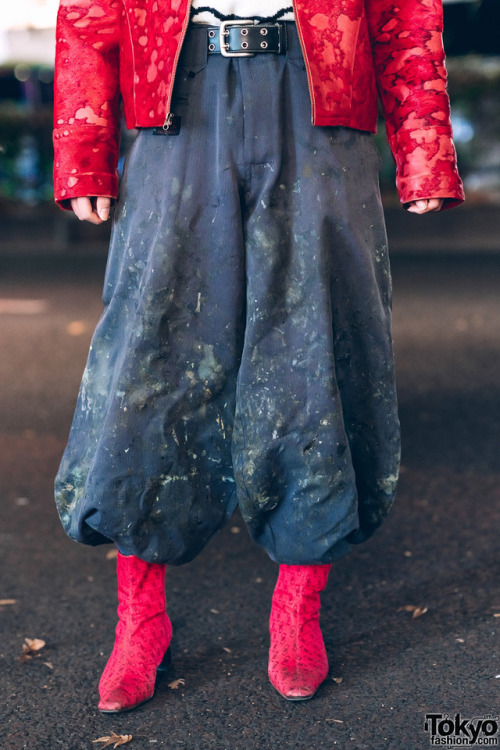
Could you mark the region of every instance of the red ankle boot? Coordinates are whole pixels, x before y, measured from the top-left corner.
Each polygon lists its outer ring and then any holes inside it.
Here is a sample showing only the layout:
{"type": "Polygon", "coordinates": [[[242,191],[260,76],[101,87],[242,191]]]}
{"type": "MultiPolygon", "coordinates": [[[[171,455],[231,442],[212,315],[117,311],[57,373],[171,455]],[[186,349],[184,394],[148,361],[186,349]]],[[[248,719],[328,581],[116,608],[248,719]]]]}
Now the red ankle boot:
{"type": "Polygon", "coordinates": [[[160,665],[168,649],[172,634],[172,626],[166,613],[165,582],[166,565],[147,563],[134,556],[124,556],[118,553],[117,564],[118,588],[118,621],[114,647],[99,684],[100,700],[98,707],[101,712],[112,713],[130,710],[153,697],[157,669],[160,665]]]}
{"type": "Polygon", "coordinates": [[[278,580],[273,594],[270,624],[271,643],[269,658],[269,677],[272,684],[283,697],[289,700],[304,700],[312,698],[317,689],[328,675],[328,662],[322,635],[319,627],[320,593],[326,585],[331,565],[298,566],[280,565],[278,580]]]}

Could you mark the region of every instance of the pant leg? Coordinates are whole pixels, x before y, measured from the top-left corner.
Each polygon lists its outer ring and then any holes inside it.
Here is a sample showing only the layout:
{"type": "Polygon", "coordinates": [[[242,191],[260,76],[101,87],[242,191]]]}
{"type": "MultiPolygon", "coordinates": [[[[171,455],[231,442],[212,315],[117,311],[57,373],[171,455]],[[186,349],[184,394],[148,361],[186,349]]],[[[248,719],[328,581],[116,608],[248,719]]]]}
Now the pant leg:
{"type": "Polygon", "coordinates": [[[135,554],[151,562],[182,563],[194,556],[234,510],[236,501],[231,454],[231,442],[235,387],[243,336],[245,307],[244,259],[238,179],[232,145],[242,143],[240,102],[231,68],[222,56],[207,59],[206,46],[189,37],[176,81],[175,107],[182,120],[180,136],[156,136],[149,130],[140,133],[129,157],[117,207],[104,290],[105,312],[95,332],[70,437],[57,479],[56,497],[63,524],[73,539],[93,544],[113,540],[123,554],[135,554]]]}
{"type": "MultiPolygon", "coordinates": [[[[245,118],[249,170],[245,224],[247,260],[247,315],[243,355],[238,378],[233,453],[240,508],[255,540],[278,562],[291,564],[328,563],[348,551],[349,542],[366,539],[385,517],[393,501],[399,461],[399,436],[391,336],[391,285],[384,223],[378,187],[379,160],[371,135],[344,128],[315,128],[311,127],[307,82],[299,50],[295,44],[276,82],[274,127],[269,123],[264,133],[258,119],[245,118]]],[[[245,112],[255,112],[265,70],[258,62],[247,70],[245,112]]]]}

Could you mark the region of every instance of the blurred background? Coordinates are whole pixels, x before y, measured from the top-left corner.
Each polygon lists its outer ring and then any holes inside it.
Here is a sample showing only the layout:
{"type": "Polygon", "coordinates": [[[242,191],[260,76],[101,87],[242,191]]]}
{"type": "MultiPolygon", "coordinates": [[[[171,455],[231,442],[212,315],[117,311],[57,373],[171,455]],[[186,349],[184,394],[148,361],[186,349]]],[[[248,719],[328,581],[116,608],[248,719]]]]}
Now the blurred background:
{"type": "MultiPolygon", "coordinates": [[[[0,18],[0,209],[4,219],[21,209],[24,216],[45,210],[52,199],[52,182],[51,111],[53,84],[54,25],[57,11],[58,0],[20,0],[4,4],[0,18]]],[[[465,183],[469,201],[487,203],[500,202],[500,0],[445,0],[445,45],[447,50],[454,129],[460,167],[465,183]]],[[[383,155],[382,186],[385,200],[389,206],[395,201],[393,163],[384,138],[382,125],[377,139],[383,155]]]]}

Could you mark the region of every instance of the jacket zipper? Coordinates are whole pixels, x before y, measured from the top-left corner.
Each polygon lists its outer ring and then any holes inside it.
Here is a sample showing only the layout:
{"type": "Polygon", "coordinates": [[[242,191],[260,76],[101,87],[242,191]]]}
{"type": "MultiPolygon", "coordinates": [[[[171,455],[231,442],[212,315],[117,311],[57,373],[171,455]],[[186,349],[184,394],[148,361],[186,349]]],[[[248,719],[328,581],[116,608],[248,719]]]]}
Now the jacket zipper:
{"type": "Polygon", "coordinates": [[[188,0],[188,5],[182,31],[182,35],[179,43],[177,49],[172,70],[172,84],[169,92],[166,109],[167,112],[164,123],[162,127],[164,131],[168,131],[174,120],[175,115],[170,110],[176,73],[179,59],[189,23],[190,17],[191,0],[188,0]]]}
{"type": "Polygon", "coordinates": [[[311,122],[314,126],[315,114],[315,104],[311,82],[309,63],[304,42],[301,28],[298,19],[296,8],[296,0],[292,0],[292,3],[294,11],[295,22],[303,55],[306,69],[311,108],[311,122]]]}

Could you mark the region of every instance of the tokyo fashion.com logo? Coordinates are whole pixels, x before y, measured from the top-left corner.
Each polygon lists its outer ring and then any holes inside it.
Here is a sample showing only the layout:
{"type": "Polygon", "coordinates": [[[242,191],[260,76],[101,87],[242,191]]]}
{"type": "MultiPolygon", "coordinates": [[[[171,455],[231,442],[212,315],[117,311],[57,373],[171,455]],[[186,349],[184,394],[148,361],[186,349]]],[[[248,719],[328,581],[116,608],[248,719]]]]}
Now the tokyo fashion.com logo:
{"type": "Polygon", "coordinates": [[[458,712],[453,718],[445,714],[434,713],[425,715],[424,730],[429,733],[431,746],[438,746],[451,748],[468,747],[499,747],[499,742],[498,734],[500,726],[498,717],[487,716],[482,718],[463,719],[458,712]]]}

